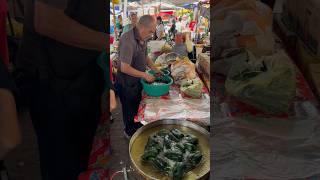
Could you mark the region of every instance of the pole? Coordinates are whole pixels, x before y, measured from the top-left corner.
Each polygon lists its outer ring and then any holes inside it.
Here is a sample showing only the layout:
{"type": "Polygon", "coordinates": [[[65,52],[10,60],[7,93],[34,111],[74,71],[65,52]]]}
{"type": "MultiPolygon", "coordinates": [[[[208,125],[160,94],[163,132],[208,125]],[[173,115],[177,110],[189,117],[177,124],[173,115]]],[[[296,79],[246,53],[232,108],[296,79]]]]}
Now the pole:
{"type": "Polygon", "coordinates": [[[160,17],[161,9],[161,0],[160,0],[159,9],[159,15],[160,17]]]}
{"type": "Polygon", "coordinates": [[[124,15],[123,19],[126,19],[127,17],[127,7],[128,1],[126,0],[124,0],[124,15]]]}
{"type": "Polygon", "coordinates": [[[115,39],[117,39],[117,35],[116,26],[116,19],[115,10],[115,6],[113,2],[112,1],[113,14],[113,18],[114,28],[115,32],[114,30],[115,34],[115,39]]]}
{"type": "Polygon", "coordinates": [[[142,8],[142,9],[143,13],[142,11],[143,15],[144,15],[144,9],[143,0],[141,0],[142,8]]]}

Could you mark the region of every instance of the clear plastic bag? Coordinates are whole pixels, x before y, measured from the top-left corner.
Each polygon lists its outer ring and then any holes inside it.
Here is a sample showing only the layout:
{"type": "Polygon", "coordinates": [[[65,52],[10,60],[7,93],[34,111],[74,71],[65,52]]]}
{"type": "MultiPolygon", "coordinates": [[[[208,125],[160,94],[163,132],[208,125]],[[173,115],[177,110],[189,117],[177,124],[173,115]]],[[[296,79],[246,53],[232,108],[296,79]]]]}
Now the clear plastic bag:
{"type": "Polygon", "coordinates": [[[290,109],[288,114],[280,116],[274,116],[256,111],[254,108],[240,104],[224,90],[224,82],[225,78],[214,74],[215,83],[213,85],[213,92],[211,97],[213,102],[211,114],[212,118],[211,157],[211,164],[214,171],[211,175],[211,179],[260,179],[277,180],[300,179],[320,178],[320,122],[319,105],[306,82],[300,72],[297,72],[297,87],[295,100],[290,109]]]}

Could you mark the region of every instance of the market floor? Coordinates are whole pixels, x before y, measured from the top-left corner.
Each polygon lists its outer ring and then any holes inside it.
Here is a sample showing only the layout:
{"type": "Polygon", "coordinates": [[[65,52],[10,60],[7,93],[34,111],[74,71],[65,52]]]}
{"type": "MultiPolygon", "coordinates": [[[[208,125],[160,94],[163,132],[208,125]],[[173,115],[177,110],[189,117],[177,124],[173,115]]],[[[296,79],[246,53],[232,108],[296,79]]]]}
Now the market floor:
{"type": "MultiPolygon", "coordinates": [[[[19,114],[23,138],[23,142],[19,147],[9,154],[7,158],[5,159],[5,163],[8,169],[11,180],[41,180],[40,173],[40,166],[38,154],[37,143],[35,134],[33,129],[31,120],[28,111],[24,111],[19,114]]],[[[128,147],[129,141],[124,138],[123,131],[123,123],[122,119],[121,106],[120,102],[118,102],[118,107],[113,114],[115,119],[113,124],[111,128],[112,144],[113,155],[110,164],[112,164],[111,171],[114,172],[122,170],[125,167],[130,168],[130,160],[128,152],[128,147]]],[[[128,175],[130,180],[140,180],[135,173],[129,173],[128,175]]],[[[119,173],[114,180],[120,180],[124,179],[123,175],[119,173]]]]}

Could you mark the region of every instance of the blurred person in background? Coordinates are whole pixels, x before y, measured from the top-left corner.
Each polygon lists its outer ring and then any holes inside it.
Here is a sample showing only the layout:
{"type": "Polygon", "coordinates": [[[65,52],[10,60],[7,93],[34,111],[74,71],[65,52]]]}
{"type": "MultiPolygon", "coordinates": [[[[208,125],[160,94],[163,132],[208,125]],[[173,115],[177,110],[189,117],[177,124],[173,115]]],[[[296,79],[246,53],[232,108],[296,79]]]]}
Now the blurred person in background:
{"type": "Polygon", "coordinates": [[[159,15],[157,18],[157,23],[155,35],[154,39],[157,40],[162,40],[165,36],[165,31],[163,22],[161,17],[159,15]]]}
{"type": "Polygon", "coordinates": [[[122,37],[121,36],[123,32],[123,24],[122,15],[118,15],[116,23],[117,33],[118,31],[119,35],[118,37],[122,37]]]}
{"type": "Polygon", "coordinates": [[[131,23],[127,25],[123,28],[123,32],[122,34],[126,33],[127,32],[134,27],[136,26],[134,25],[136,25],[138,21],[138,17],[136,13],[131,13],[129,18],[130,18],[131,23]]]}
{"type": "Polygon", "coordinates": [[[172,21],[172,24],[169,30],[169,35],[170,39],[174,39],[175,38],[176,30],[177,32],[176,28],[176,24],[174,18],[172,21]]]}
{"type": "Polygon", "coordinates": [[[184,32],[187,28],[188,22],[189,24],[188,20],[188,16],[187,15],[183,15],[181,22],[181,32],[184,32]]]}
{"type": "Polygon", "coordinates": [[[177,22],[176,23],[176,27],[177,33],[181,33],[182,31],[182,22],[181,24],[182,19],[183,18],[179,17],[177,22]]]}
{"type": "Polygon", "coordinates": [[[182,56],[188,57],[188,53],[186,44],[185,43],[185,35],[182,33],[177,33],[175,37],[175,44],[172,49],[172,52],[176,53],[182,56]]]}
{"type": "Polygon", "coordinates": [[[79,174],[87,169],[89,156],[92,146],[93,140],[101,115],[101,97],[104,87],[104,79],[103,72],[96,62],[102,51],[110,45],[106,42],[108,37],[105,31],[105,24],[107,20],[107,2],[99,0],[84,1],[80,0],[25,0],[25,9],[24,32],[16,68],[21,72],[21,82],[18,86],[27,98],[30,114],[37,137],[39,150],[40,164],[42,180],[77,180],[79,174]]]}

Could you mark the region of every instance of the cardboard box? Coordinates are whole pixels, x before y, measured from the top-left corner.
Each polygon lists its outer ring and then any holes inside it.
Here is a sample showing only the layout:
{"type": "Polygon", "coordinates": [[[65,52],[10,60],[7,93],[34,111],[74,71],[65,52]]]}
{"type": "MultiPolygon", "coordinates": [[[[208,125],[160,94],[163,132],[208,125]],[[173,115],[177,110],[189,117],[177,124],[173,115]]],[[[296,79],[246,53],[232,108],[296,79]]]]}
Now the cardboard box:
{"type": "Polygon", "coordinates": [[[311,87],[313,88],[315,93],[318,98],[320,98],[320,64],[313,64],[309,66],[310,71],[310,75],[311,87]]]}
{"type": "Polygon", "coordinates": [[[304,44],[300,39],[297,44],[297,49],[296,47],[297,53],[297,64],[300,68],[302,71],[302,72],[312,88],[315,94],[320,98],[320,58],[315,56],[311,52],[304,44]]]}
{"type": "Polygon", "coordinates": [[[306,1],[298,0],[285,0],[283,7],[283,19],[288,28],[296,33],[299,37],[315,56],[320,57],[320,32],[319,34],[320,28],[320,0],[304,0],[306,1]]]}

